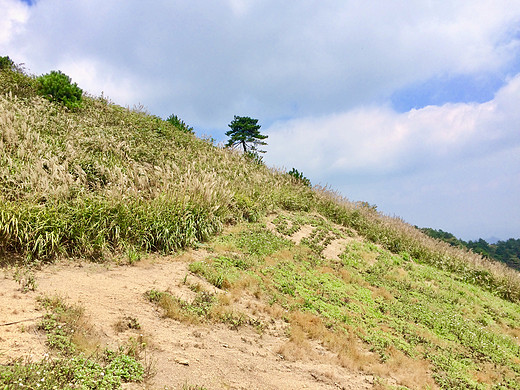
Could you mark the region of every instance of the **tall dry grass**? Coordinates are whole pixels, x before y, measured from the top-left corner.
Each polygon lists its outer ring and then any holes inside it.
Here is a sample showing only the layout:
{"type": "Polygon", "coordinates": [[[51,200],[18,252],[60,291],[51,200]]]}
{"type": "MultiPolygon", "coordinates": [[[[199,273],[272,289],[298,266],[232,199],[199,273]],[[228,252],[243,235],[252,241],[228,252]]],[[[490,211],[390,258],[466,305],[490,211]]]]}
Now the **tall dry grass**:
{"type": "Polygon", "coordinates": [[[73,112],[34,95],[17,96],[12,89],[0,97],[0,239],[2,254],[17,253],[32,259],[51,259],[58,256],[102,256],[105,251],[120,250],[129,246],[142,250],[172,251],[205,239],[220,230],[223,224],[241,219],[256,220],[266,209],[276,207],[279,192],[286,192],[291,186],[290,179],[260,164],[254,164],[232,150],[222,149],[175,128],[172,124],[138,110],[125,109],[100,98],[87,97],[81,109],[73,112]]]}

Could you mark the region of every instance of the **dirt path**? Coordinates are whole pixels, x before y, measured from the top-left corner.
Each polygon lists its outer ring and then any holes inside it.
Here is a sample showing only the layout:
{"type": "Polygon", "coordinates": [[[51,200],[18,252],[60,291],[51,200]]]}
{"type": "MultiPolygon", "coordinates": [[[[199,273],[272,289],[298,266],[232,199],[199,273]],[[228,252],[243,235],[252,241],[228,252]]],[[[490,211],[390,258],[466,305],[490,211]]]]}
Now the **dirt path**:
{"type": "MultiPolygon", "coordinates": [[[[116,345],[139,333],[149,344],[148,361],[153,362],[156,374],[148,384],[132,385],[128,388],[171,389],[181,389],[184,384],[199,385],[209,389],[371,389],[373,380],[371,376],[350,371],[335,364],[332,356],[320,346],[315,346],[321,358],[308,358],[298,361],[286,361],[278,352],[287,341],[283,328],[272,322],[262,333],[245,326],[233,331],[224,324],[189,325],[161,317],[161,313],[143,297],[144,293],[151,289],[171,291],[174,295],[187,299],[194,294],[184,282],[186,277],[192,282],[197,282],[210,291],[216,289],[188,271],[189,261],[205,257],[207,253],[194,251],[178,258],[166,257],[150,257],[133,266],[107,266],[96,264],[63,263],[45,267],[36,273],[37,288],[35,292],[21,293],[19,284],[14,281],[8,271],[0,281],[0,363],[28,355],[37,360],[46,353],[45,340],[35,329],[38,319],[43,313],[37,309],[37,297],[42,295],[63,297],[67,302],[83,306],[86,314],[103,344],[116,345]],[[118,331],[115,325],[126,317],[135,318],[141,327],[137,330],[118,331]],[[4,325],[17,321],[25,321],[9,325],[4,325]]],[[[254,302],[242,302],[239,307],[254,306],[254,302]]]]}

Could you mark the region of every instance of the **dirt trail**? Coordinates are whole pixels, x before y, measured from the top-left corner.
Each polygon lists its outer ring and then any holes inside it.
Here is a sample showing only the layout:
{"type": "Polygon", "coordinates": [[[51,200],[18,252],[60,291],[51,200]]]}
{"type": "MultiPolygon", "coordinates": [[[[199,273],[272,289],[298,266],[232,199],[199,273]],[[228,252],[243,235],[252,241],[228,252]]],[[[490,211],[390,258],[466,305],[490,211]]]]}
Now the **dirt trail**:
{"type": "MultiPolygon", "coordinates": [[[[193,293],[184,282],[186,277],[191,282],[200,284],[209,291],[217,290],[188,271],[188,262],[207,256],[203,251],[193,251],[181,257],[150,257],[132,266],[109,266],[94,264],[63,263],[47,266],[36,272],[37,292],[21,293],[19,284],[13,280],[8,271],[0,281],[0,364],[15,358],[29,356],[38,361],[47,351],[44,338],[36,329],[37,320],[43,313],[37,309],[37,297],[59,295],[69,303],[81,305],[103,344],[116,345],[139,333],[149,342],[148,361],[153,361],[156,374],[149,383],[127,386],[134,389],[181,389],[183,384],[198,385],[211,389],[372,389],[373,377],[364,374],[350,371],[335,364],[332,356],[320,346],[316,346],[320,359],[307,358],[302,361],[286,361],[277,353],[287,341],[283,328],[273,321],[261,334],[247,325],[234,331],[224,324],[189,325],[161,317],[161,313],[144,298],[143,294],[150,289],[169,290],[176,296],[188,299],[193,293]],[[114,325],[126,317],[136,318],[140,326],[139,330],[118,331],[114,325]],[[4,324],[24,320],[29,320],[10,325],[4,324]]],[[[253,306],[258,303],[241,301],[240,307],[253,306]]],[[[251,296],[243,299],[255,300],[251,296]]]]}

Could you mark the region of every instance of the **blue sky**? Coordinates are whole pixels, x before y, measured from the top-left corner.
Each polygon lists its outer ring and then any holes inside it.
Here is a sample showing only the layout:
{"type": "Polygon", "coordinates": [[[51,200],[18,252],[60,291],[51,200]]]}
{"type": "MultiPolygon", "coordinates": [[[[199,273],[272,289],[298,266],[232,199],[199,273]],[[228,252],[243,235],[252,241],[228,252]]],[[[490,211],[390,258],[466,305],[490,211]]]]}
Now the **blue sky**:
{"type": "Polygon", "coordinates": [[[91,94],[103,93],[115,102],[127,106],[142,104],[152,113],[164,117],[174,112],[199,132],[224,142],[227,125],[236,114],[256,117],[269,138],[265,162],[275,167],[300,170],[316,184],[331,186],[352,201],[368,201],[387,214],[399,216],[411,224],[443,229],[465,239],[520,237],[520,43],[520,2],[511,0],[435,1],[375,1],[339,0],[284,2],[269,0],[173,1],[40,0],[36,1],[0,0],[0,53],[23,63],[34,75],[60,69],[91,94]]]}
{"type": "MultiPolygon", "coordinates": [[[[506,83],[507,74],[501,74],[491,73],[487,74],[470,75],[466,74],[454,75],[439,75],[425,81],[413,83],[395,92],[391,97],[392,107],[399,112],[404,112],[414,109],[419,109],[429,105],[442,105],[446,103],[461,102],[473,102],[482,103],[493,99],[495,92],[506,83]]],[[[512,66],[509,70],[514,73],[519,69],[512,66]]]]}

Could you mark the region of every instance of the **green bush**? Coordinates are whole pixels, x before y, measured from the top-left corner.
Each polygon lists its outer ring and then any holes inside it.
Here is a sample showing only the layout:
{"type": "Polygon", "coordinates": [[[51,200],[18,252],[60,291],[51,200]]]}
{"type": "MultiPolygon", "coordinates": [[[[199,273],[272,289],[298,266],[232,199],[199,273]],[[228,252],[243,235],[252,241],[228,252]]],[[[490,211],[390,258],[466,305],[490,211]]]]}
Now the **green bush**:
{"type": "Polygon", "coordinates": [[[2,56],[4,57],[0,57],[0,70],[12,70],[15,68],[15,64],[14,63],[9,57],[10,56],[2,56]]]}
{"type": "Polygon", "coordinates": [[[38,77],[38,93],[47,99],[53,102],[57,102],[61,103],[70,109],[76,109],[80,107],[82,96],[82,89],[78,87],[76,83],[72,83],[70,77],[59,71],[52,71],[48,74],[38,77]]]}
{"type": "Polygon", "coordinates": [[[291,176],[297,180],[297,182],[298,182],[308,187],[311,187],[311,183],[310,180],[303,175],[303,172],[299,172],[297,169],[293,168],[287,173],[291,176]]]}
{"type": "Polygon", "coordinates": [[[180,130],[186,133],[191,133],[193,135],[194,131],[193,127],[189,126],[177,116],[173,114],[166,119],[166,121],[170,123],[176,127],[180,130]]]}
{"type": "Polygon", "coordinates": [[[11,94],[20,98],[30,98],[34,97],[36,93],[35,88],[35,80],[33,77],[26,75],[22,65],[17,65],[7,56],[0,56],[0,94],[11,94]]]}

